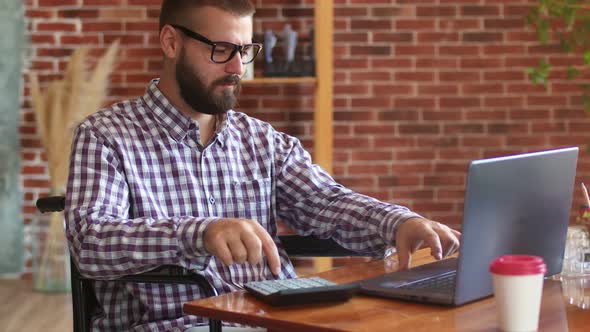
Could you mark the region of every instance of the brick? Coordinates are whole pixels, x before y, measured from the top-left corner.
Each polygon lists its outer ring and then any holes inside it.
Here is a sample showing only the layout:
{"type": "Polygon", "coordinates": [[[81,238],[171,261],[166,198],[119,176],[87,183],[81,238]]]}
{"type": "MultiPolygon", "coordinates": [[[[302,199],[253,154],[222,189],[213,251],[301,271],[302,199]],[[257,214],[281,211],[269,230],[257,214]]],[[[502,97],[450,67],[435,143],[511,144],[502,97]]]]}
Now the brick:
{"type": "Polygon", "coordinates": [[[505,134],[512,133],[521,134],[529,132],[528,124],[518,123],[514,124],[504,123],[492,123],[487,125],[487,132],[491,134],[505,134]]]}
{"type": "Polygon", "coordinates": [[[438,109],[433,111],[422,111],[422,116],[425,121],[458,121],[462,120],[462,111],[450,110],[452,111],[446,110],[442,110],[438,109]]]}
{"type": "Polygon", "coordinates": [[[414,31],[421,30],[434,30],[436,21],[431,19],[412,19],[414,20],[406,19],[400,19],[395,21],[395,31],[406,30],[414,31]]]}
{"type": "Polygon", "coordinates": [[[410,55],[414,56],[423,55],[429,55],[431,56],[435,54],[435,47],[433,46],[424,45],[418,46],[400,45],[396,45],[395,48],[395,54],[398,56],[406,56],[410,55]]]}
{"type": "Polygon", "coordinates": [[[314,12],[314,8],[283,8],[281,12],[284,17],[289,18],[294,18],[305,17],[305,16],[309,17],[313,17],[314,12]]]}
{"type": "Polygon", "coordinates": [[[397,72],[395,75],[395,80],[398,81],[410,81],[425,82],[423,81],[429,82],[434,81],[434,73],[430,72],[397,72]]]}
{"type": "Polygon", "coordinates": [[[351,73],[351,79],[353,82],[366,81],[387,81],[391,79],[391,77],[390,73],[386,72],[353,72],[355,73],[351,73]]]}
{"type": "Polygon", "coordinates": [[[368,33],[366,32],[357,32],[349,33],[350,32],[343,33],[338,33],[338,32],[334,34],[334,42],[336,43],[347,42],[361,42],[365,43],[369,41],[368,33]]]}
{"type": "Polygon", "coordinates": [[[27,9],[25,13],[25,17],[30,18],[38,18],[36,19],[43,18],[51,18],[55,16],[55,11],[50,9],[43,9],[45,10],[37,9],[27,9]]]}
{"type": "Polygon", "coordinates": [[[480,98],[474,97],[448,97],[444,96],[446,97],[441,97],[440,102],[440,108],[461,108],[470,107],[472,108],[481,106],[481,102],[480,98]]]}
{"type": "MultiPolygon", "coordinates": [[[[489,94],[500,94],[504,92],[504,88],[502,83],[472,83],[468,84],[463,84],[461,88],[462,93],[465,95],[476,94],[474,95],[489,94]]],[[[518,90],[514,91],[518,93],[518,90]]]]}
{"type": "Polygon", "coordinates": [[[340,67],[342,70],[346,70],[349,68],[369,68],[369,63],[368,59],[335,59],[334,61],[334,65],[336,69],[336,70],[340,70],[340,67]]]}
{"type": "Polygon", "coordinates": [[[338,94],[355,95],[365,95],[369,93],[369,87],[367,86],[362,86],[358,85],[352,86],[334,85],[334,92],[337,96],[338,94]]]}
{"type": "Polygon", "coordinates": [[[374,141],[375,141],[375,148],[389,148],[393,147],[397,148],[402,147],[408,147],[415,146],[414,139],[410,137],[376,137],[374,141]]]}
{"type": "Polygon", "coordinates": [[[461,68],[495,68],[502,67],[503,63],[502,59],[496,58],[463,58],[460,62],[461,68]]]}
{"type": "Polygon", "coordinates": [[[391,47],[389,46],[366,46],[362,47],[355,47],[351,49],[350,54],[353,56],[361,56],[382,55],[391,55],[391,47]]]}
{"type": "Polygon", "coordinates": [[[413,61],[409,58],[403,58],[397,57],[392,59],[387,59],[375,58],[370,60],[370,63],[373,68],[385,68],[389,69],[396,68],[403,68],[407,69],[413,67],[413,61]]]}
{"type": "Polygon", "coordinates": [[[352,30],[368,30],[372,31],[377,30],[390,30],[392,27],[392,20],[384,20],[378,19],[366,20],[356,19],[352,20],[350,25],[352,30]]]}
{"type": "Polygon", "coordinates": [[[107,22],[101,21],[103,22],[82,22],[82,31],[85,32],[97,32],[118,31],[122,31],[123,27],[123,26],[122,22],[114,22],[116,21],[107,22]]]}
{"type": "Polygon", "coordinates": [[[525,26],[525,20],[521,18],[517,18],[513,19],[484,19],[484,27],[486,30],[489,29],[501,30],[508,29],[523,29],[525,26]]]}
{"type": "Polygon", "coordinates": [[[421,95],[446,95],[451,94],[449,95],[454,95],[458,94],[459,90],[458,86],[454,85],[422,85],[418,86],[418,94],[421,95]]]}
{"type": "Polygon", "coordinates": [[[38,0],[38,5],[41,7],[54,7],[61,6],[78,5],[78,0],[38,0]]]}
{"type": "Polygon", "coordinates": [[[36,31],[43,32],[73,32],[77,30],[76,24],[72,23],[57,23],[59,22],[51,23],[45,23],[41,22],[36,25],[36,31]]]}
{"type": "Polygon", "coordinates": [[[461,6],[460,11],[462,16],[475,16],[479,17],[484,16],[498,16],[500,13],[500,6],[481,5],[477,6],[471,5],[467,5],[465,6],[461,6]]]}
{"type": "Polygon", "coordinates": [[[455,42],[459,41],[459,33],[455,32],[419,32],[417,39],[419,43],[430,43],[428,42],[440,43],[455,42]]]}
{"type": "Polygon", "coordinates": [[[106,5],[119,6],[124,4],[124,0],[83,0],[83,4],[86,6],[102,6],[106,5]]]}
{"type": "Polygon", "coordinates": [[[442,82],[451,82],[455,81],[468,82],[480,81],[481,76],[479,72],[473,71],[456,71],[452,72],[439,72],[439,80],[442,82]]]}
{"type": "Polygon", "coordinates": [[[98,10],[94,9],[63,9],[57,11],[57,16],[61,18],[75,18],[88,19],[97,18],[98,16],[98,10]]]}
{"type": "Polygon", "coordinates": [[[84,45],[95,44],[93,45],[99,44],[100,40],[98,36],[96,35],[85,35],[81,36],[71,35],[64,35],[60,37],[60,43],[63,45],[84,45]]]}
{"type": "Polygon", "coordinates": [[[146,13],[145,8],[124,8],[126,9],[118,8],[100,8],[99,11],[99,18],[104,19],[141,19],[146,17],[146,13]]]}
{"type": "Polygon", "coordinates": [[[432,17],[436,17],[455,16],[457,12],[455,6],[418,6],[416,9],[416,16],[421,17],[421,16],[432,17]]]}
{"type": "Polygon", "coordinates": [[[483,25],[479,19],[471,19],[457,18],[451,19],[447,18],[443,18],[439,20],[438,26],[440,30],[474,30],[479,29],[479,30],[483,29],[483,25]]]}
{"type": "Polygon", "coordinates": [[[454,135],[463,134],[482,134],[485,132],[485,128],[483,124],[473,123],[469,123],[465,124],[444,124],[444,133],[448,135],[450,134],[454,135]]]}
{"type": "Polygon", "coordinates": [[[391,107],[391,102],[390,98],[382,98],[384,97],[379,98],[375,97],[369,98],[360,98],[356,97],[358,98],[353,98],[351,101],[351,105],[352,107],[369,108],[387,108],[391,107]]]}
{"type": "Polygon", "coordinates": [[[387,33],[374,32],[373,35],[373,41],[376,42],[394,42],[398,43],[407,42],[411,42],[415,39],[414,38],[413,34],[409,32],[385,32],[387,33]]]}
{"type": "Polygon", "coordinates": [[[525,76],[525,75],[524,71],[492,71],[488,72],[484,72],[484,80],[487,81],[503,81],[524,80],[525,76]]]}
{"type": "Polygon", "coordinates": [[[498,32],[467,32],[463,34],[462,39],[465,42],[469,42],[488,43],[493,42],[495,43],[503,41],[503,34],[498,32]]]}
{"type": "Polygon", "coordinates": [[[415,150],[409,150],[397,151],[396,154],[395,158],[398,160],[402,160],[406,161],[415,160],[419,161],[422,160],[431,160],[435,159],[435,152],[431,150],[421,149],[419,148],[415,150]]]}
{"type": "Polygon", "coordinates": [[[483,53],[489,56],[492,55],[513,55],[513,54],[517,55],[521,55],[525,54],[526,50],[525,46],[521,45],[485,45],[483,49],[483,53]]]}
{"type": "Polygon", "coordinates": [[[127,0],[128,4],[134,6],[160,6],[162,2],[162,0],[127,0]]]}
{"type": "Polygon", "coordinates": [[[440,133],[440,129],[439,125],[435,124],[400,124],[399,128],[399,132],[402,134],[409,134],[407,135],[416,134],[438,134],[440,133]]]}
{"type": "Polygon", "coordinates": [[[416,68],[434,68],[438,69],[459,68],[459,62],[457,59],[443,58],[431,58],[422,58],[416,59],[416,68]]]}
{"type": "MultiPolygon", "coordinates": [[[[376,125],[370,125],[355,125],[353,129],[354,135],[373,135],[378,136],[395,134],[397,128],[393,125],[382,125],[384,124],[376,125]]],[[[391,160],[391,152],[368,152],[358,153],[364,156],[370,155],[372,157],[368,158],[367,157],[361,158],[355,155],[354,159],[371,160],[391,160]]]]}
{"type": "Polygon", "coordinates": [[[459,45],[461,46],[440,46],[439,49],[439,54],[444,55],[454,55],[458,56],[469,55],[479,55],[480,53],[480,48],[477,46],[465,46],[459,45]]]}
{"type": "Polygon", "coordinates": [[[382,112],[378,113],[378,119],[384,121],[415,121],[419,119],[419,113],[414,110],[401,110],[398,109],[390,111],[382,112]]]}
{"type": "MultiPolygon", "coordinates": [[[[368,8],[350,7],[344,8],[340,7],[336,7],[335,9],[334,7],[334,16],[337,17],[364,17],[368,16],[368,8]]],[[[256,14],[258,17],[258,10],[257,8],[257,14],[256,14]]]]}
{"type": "Polygon", "coordinates": [[[139,31],[144,32],[146,31],[155,33],[159,30],[159,26],[157,21],[137,21],[135,22],[125,22],[125,30],[128,31],[139,31]]]}
{"type": "Polygon", "coordinates": [[[533,6],[529,5],[509,5],[509,4],[504,6],[503,13],[505,17],[511,16],[524,17],[529,13],[533,6]]]}
{"type": "Polygon", "coordinates": [[[519,97],[503,97],[496,96],[492,97],[485,97],[483,105],[485,107],[516,107],[520,108],[524,107],[524,101],[523,97],[517,96],[519,97]]]}

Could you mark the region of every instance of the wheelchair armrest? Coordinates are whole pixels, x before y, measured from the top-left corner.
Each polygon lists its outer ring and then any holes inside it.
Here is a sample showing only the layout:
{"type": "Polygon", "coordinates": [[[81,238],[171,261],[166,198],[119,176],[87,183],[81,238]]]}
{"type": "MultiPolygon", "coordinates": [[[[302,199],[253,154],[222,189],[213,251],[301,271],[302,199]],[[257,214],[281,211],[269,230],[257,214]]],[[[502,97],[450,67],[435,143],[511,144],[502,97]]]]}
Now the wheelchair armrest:
{"type": "Polygon", "coordinates": [[[60,212],[64,210],[65,206],[65,196],[50,196],[48,197],[44,197],[37,199],[36,204],[37,209],[42,213],[51,212],[60,212]]]}
{"type": "Polygon", "coordinates": [[[204,276],[178,266],[168,265],[162,265],[150,271],[133,275],[129,275],[116,279],[119,281],[142,283],[153,283],[176,284],[193,284],[198,286],[204,293],[205,297],[217,296],[218,292],[209,282],[204,276]]]}

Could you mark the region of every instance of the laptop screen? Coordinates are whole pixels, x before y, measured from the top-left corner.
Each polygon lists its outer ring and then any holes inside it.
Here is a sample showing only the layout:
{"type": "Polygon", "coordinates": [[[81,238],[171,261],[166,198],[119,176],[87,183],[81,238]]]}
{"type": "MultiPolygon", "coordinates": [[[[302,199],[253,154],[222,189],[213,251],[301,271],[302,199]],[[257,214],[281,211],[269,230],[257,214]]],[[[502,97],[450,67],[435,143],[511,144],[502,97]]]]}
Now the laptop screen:
{"type": "Polygon", "coordinates": [[[474,161],[470,164],[466,187],[463,219],[462,238],[457,275],[457,286],[455,290],[455,302],[463,303],[492,293],[492,282],[488,267],[493,258],[506,254],[529,254],[543,257],[548,269],[547,275],[553,275],[561,271],[575,179],[578,148],[569,148],[474,161]]]}

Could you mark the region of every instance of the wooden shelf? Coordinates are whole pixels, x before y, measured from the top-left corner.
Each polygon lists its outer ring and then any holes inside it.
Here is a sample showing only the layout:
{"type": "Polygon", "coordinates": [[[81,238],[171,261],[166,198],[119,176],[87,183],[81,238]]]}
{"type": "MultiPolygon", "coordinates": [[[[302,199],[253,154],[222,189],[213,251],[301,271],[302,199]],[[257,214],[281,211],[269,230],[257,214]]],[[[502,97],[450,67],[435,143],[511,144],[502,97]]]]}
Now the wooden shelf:
{"type": "Polygon", "coordinates": [[[317,81],[317,77],[263,77],[261,78],[256,78],[249,80],[242,80],[241,83],[246,85],[265,84],[278,84],[285,83],[289,84],[304,83],[311,83],[315,84],[317,81]]]}

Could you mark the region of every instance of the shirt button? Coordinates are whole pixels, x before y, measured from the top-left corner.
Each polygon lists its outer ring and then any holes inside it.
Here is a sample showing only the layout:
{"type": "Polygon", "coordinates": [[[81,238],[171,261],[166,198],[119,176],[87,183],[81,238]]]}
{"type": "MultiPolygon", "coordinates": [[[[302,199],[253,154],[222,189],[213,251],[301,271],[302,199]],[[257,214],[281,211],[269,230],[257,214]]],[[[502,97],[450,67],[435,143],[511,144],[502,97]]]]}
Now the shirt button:
{"type": "Polygon", "coordinates": [[[215,202],[215,198],[214,197],[210,197],[209,200],[210,204],[214,204],[215,202]]]}

